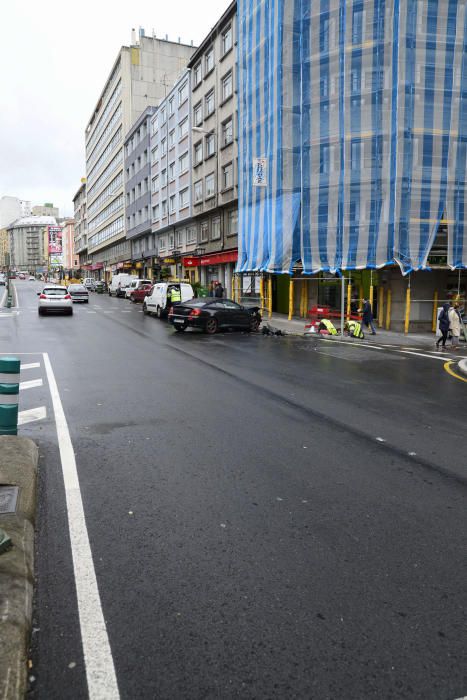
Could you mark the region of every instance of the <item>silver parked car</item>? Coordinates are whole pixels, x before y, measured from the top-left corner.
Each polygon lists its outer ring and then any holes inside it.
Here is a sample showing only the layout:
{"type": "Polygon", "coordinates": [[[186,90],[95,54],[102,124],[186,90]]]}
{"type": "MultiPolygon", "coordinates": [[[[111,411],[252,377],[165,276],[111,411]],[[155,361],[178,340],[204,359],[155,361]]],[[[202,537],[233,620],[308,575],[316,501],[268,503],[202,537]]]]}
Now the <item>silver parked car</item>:
{"type": "Polygon", "coordinates": [[[81,284],[76,283],[68,285],[68,291],[71,296],[73,302],[78,302],[89,303],[89,295],[88,291],[85,286],[81,284]]]}
{"type": "Polygon", "coordinates": [[[64,314],[73,315],[72,298],[66,287],[55,285],[48,285],[43,288],[42,292],[37,293],[39,297],[38,304],[38,312],[40,316],[50,312],[63,312],[64,314]]]}

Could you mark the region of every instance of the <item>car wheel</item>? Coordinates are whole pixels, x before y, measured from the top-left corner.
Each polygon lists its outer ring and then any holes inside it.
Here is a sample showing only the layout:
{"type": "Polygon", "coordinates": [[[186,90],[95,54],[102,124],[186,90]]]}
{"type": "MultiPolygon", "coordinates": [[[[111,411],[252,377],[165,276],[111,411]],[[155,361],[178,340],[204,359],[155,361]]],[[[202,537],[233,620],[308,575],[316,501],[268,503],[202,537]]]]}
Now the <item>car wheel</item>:
{"type": "Polygon", "coordinates": [[[67,311],[68,315],[71,315],[69,316],[73,315],[73,309],[71,309],[67,311]]]}
{"type": "Polygon", "coordinates": [[[38,310],[38,315],[41,316],[44,314],[43,310],[44,309],[40,308],[38,310]]]}
{"type": "Polygon", "coordinates": [[[160,306],[157,306],[156,313],[158,319],[161,319],[162,317],[162,310],[160,306]]]}
{"type": "Polygon", "coordinates": [[[185,331],[185,326],[176,326],[174,327],[176,332],[181,332],[185,331]]]}
{"type": "Polygon", "coordinates": [[[259,319],[255,316],[253,316],[250,321],[249,330],[253,332],[259,331],[258,330],[260,323],[259,319]]]}
{"type": "Polygon", "coordinates": [[[205,327],[205,332],[208,334],[215,334],[218,328],[218,323],[216,318],[212,317],[207,320],[205,327]]]}
{"type": "Polygon", "coordinates": [[[143,304],[143,308],[142,306],[143,312],[146,316],[147,315],[149,314],[146,303],[144,301],[143,304]]]}

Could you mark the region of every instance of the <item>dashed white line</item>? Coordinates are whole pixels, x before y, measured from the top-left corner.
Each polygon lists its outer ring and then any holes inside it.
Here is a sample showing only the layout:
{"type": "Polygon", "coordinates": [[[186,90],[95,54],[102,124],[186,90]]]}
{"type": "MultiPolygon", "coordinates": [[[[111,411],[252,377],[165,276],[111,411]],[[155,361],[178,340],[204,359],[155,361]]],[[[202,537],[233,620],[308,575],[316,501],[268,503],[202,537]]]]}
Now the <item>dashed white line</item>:
{"type": "Polygon", "coordinates": [[[414,355],[415,356],[424,357],[430,359],[435,359],[440,360],[444,362],[446,361],[446,358],[433,355],[429,355],[425,353],[416,352],[412,351],[404,350],[399,350],[398,352],[402,354],[414,355]]]}
{"type": "Polygon", "coordinates": [[[32,380],[21,382],[20,383],[19,387],[20,391],[21,391],[41,386],[43,385],[43,380],[41,379],[34,379],[36,380],[32,380]]]}
{"type": "Polygon", "coordinates": [[[43,355],[55,417],[65,490],[69,529],[75,579],[82,642],[88,689],[88,695],[91,700],[118,700],[120,696],[118,688],[114,665],[101,603],[88,535],[73,446],[53,370],[47,352],[43,355]]]}
{"type": "Polygon", "coordinates": [[[383,443],[387,441],[384,438],[380,437],[376,437],[376,441],[383,443]]]}
{"type": "Polygon", "coordinates": [[[38,368],[40,367],[40,363],[36,362],[38,363],[35,363],[21,364],[21,371],[24,370],[26,370],[38,368]]]}
{"type": "Polygon", "coordinates": [[[23,425],[37,421],[45,419],[47,415],[46,408],[44,407],[39,407],[37,408],[21,411],[18,414],[18,425],[23,425]]]}

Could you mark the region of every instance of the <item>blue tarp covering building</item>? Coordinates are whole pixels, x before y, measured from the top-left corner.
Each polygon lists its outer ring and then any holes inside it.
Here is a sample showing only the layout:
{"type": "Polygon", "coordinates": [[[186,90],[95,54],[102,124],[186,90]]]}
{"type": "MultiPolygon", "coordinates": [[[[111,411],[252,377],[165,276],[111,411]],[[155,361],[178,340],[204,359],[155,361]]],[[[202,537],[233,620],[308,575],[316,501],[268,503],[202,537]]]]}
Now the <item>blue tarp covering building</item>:
{"type": "Polygon", "coordinates": [[[448,223],[448,264],[453,268],[467,267],[466,186],[467,106],[467,12],[465,0],[238,0],[239,152],[239,272],[258,270],[288,274],[299,260],[306,275],[325,270],[379,268],[397,261],[404,273],[424,268],[441,219],[448,223]]]}

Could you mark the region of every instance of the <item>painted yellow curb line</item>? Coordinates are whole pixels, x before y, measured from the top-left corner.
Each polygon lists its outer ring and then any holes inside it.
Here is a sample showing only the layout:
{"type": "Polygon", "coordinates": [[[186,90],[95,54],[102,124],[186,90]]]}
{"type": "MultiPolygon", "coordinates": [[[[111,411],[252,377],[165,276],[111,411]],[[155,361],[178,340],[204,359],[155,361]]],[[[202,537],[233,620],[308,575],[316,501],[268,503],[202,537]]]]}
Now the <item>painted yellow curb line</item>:
{"type": "Polygon", "coordinates": [[[456,373],[451,369],[451,365],[454,364],[454,361],[449,361],[444,364],[444,369],[452,376],[458,379],[459,380],[467,383],[467,378],[463,377],[462,377],[456,373]]]}

